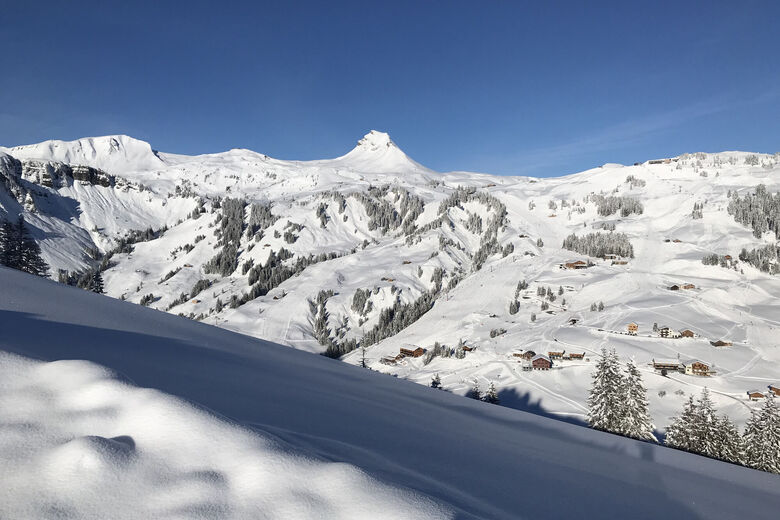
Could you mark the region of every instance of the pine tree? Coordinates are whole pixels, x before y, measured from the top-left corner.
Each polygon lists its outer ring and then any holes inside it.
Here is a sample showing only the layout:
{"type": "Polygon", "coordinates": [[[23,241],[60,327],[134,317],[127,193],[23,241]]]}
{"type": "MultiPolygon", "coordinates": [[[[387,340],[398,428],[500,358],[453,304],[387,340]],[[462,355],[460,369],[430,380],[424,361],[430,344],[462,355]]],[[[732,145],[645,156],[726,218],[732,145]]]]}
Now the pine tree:
{"type": "Polygon", "coordinates": [[[96,293],[101,294],[104,292],[104,285],[101,270],[97,269],[93,272],[90,284],[89,290],[96,293]]]}
{"type": "Polygon", "coordinates": [[[472,399],[478,400],[482,400],[482,393],[478,382],[475,380],[472,386],[467,393],[466,396],[472,399]]]}
{"type": "Polygon", "coordinates": [[[720,422],[717,417],[713,402],[710,397],[709,390],[705,387],[702,391],[696,406],[695,421],[693,430],[694,434],[694,444],[692,450],[696,452],[709,457],[716,458],[720,450],[720,433],[719,428],[720,422]]]}
{"type": "Polygon", "coordinates": [[[482,400],[487,403],[494,404],[499,404],[499,399],[497,391],[493,382],[491,381],[488,389],[482,397],[482,400]]]}
{"type": "Polygon", "coordinates": [[[6,266],[39,276],[47,276],[49,265],[42,259],[40,247],[30,235],[25,224],[24,217],[20,214],[16,223],[7,222],[3,223],[2,244],[2,255],[0,255],[0,263],[6,266]]]}
{"type": "Polygon", "coordinates": [[[588,400],[589,409],[588,416],[589,425],[594,429],[622,434],[623,427],[624,407],[623,389],[625,385],[620,369],[617,355],[614,349],[609,352],[602,348],[601,356],[593,376],[593,381],[588,400]]]}
{"type": "Polygon", "coordinates": [[[361,348],[361,357],[360,366],[363,368],[368,368],[368,367],[365,354],[366,354],[366,347],[364,346],[362,347],[361,348]]]}
{"type": "Polygon", "coordinates": [[[632,438],[657,442],[657,440],[653,432],[654,427],[651,421],[648,409],[649,405],[640,373],[633,361],[629,360],[626,366],[625,389],[625,400],[624,404],[625,414],[623,421],[624,425],[622,429],[624,435],[632,438]]]}
{"type": "Polygon", "coordinates": [[[718,427],[720,439],[718,452],[716,456],[720,459],[729,462],[743,465],[745,456],[744,451],[744,446],[742,439],[736,426],[726,415],[722,415],[719,420],[718,427]]]}
{"type": "Polygon", "coordinates": [[[431,381],[430,386],[431,388],[440,389],[442,388],[441,380],[439,375],[437,372],[433,377],[431,381]]]}
{"type": "Polygon", "coordinates": [[[745,451],[745,464],[755,469],[775,473],[780,473],[780,415],[773,394],[769,394],[760,410],[754,412],[746,427],[743,439],[745,451]]]}
{"type": "Polygon", "coordinates": [[[666,430],[666,435],[665,444],[670,447],[688,451],[695,451],[695,435],[693,430],[695,426],[696,416],[696,403],[692,394],[685,404],[682,413],[678,416],[674,417],[671,425],[666,430]]]}
{"type": "Polygon", "coordinates": [[[603,311],[605,307],[602,301],[600,301],[598,305],[598,311],[603,311]]]}

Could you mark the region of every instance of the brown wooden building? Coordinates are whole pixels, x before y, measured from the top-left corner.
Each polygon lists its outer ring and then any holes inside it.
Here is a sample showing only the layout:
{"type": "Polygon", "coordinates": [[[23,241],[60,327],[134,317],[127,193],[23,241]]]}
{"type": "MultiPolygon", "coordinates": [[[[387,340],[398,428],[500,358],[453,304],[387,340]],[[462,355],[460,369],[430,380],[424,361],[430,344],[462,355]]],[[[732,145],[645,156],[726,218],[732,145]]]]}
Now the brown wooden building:
{"type": "Polygon", "coordinates": [[[750,390],[748,391],[747,392],[748,398],[752,401],[756,401],[761,399],[765,397],[764,393],[759,390],[750,390]]]}
{"type": "Polygon", "coordinates": [[[412,345],[408,345],[410,346],[400,348],[400,354],[407,357],[421,357],[425,353],[425,349],[421,347],[417,347],[413,349],[410,347],[415,347],[412,345]]]}
{"type": "Polygon", "coordinates": [[[769,384],[768,387],[769,391],[773,393],[776,396],[780,397],[780,384],[769,384]]]}
{"type": "Polygon", "coordinates": [[[685,329],[679,332],[682,337],[688,337],[693,338],[695,335],[696,334],[692,331],[688,329],[685,329]]]}
{"type": "Polygon", "coordinates": [[[549,351],[547,356],[551,359],[562,359],[565,354],[565,350],[563,351],[549,351]]]}
{"type": "Polygon", "coordinates": [[[582,353],[572,353],[569,355],[572,360],[577,359],[584,359],[585,354],[584,352],[582,353]]]}
{"type": "Polygon", "coordinates": [[[729,342],[721,340],[716,340],[718,341],[710,341],[711,345],[715,347],[719,347],[732,346],[732,342],[729,342]]]}
{"type": "Polygon", "coordinates": [[[546,356],[540,354],[533,357],[531,361],[531,365],[534,370],[548,370],[552,368],[553,364],[552,360],[546,356]]]}
{"type": "Polygon", "coordinates": [[[637,324],[633,322],[627,325],[627,329],[628,333],[632,335],[636,335],[638,331],[638,324],[637,324]]]}

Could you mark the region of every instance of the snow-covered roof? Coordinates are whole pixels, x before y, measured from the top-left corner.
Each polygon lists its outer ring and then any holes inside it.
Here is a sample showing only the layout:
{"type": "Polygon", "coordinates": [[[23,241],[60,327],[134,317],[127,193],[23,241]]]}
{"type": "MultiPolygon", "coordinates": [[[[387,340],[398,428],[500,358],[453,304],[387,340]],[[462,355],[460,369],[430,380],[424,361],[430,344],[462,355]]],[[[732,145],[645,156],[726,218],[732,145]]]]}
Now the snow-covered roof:
{"type": "Polygon", "coordinates": [[[692,359],[684,362],[682,364],[686,366],[696,364],[694,363],[699,363],[703,364],[707,366],[711,366],[711,363],[697,359],[692,359]]]}
{"type": "Polygon", "coordinates": [[[678,365],[680,364],[680,360],[676,359],[670,359],[653,359],[653,363],[656,364],[673,364],[678,365]]]}
{"type": "Polygon", "coordinates": [[[757,389],[747,390],[747,394],[763,394],[763,391],[757,389]]]}
{"type": "Polygon", "coordinates": [[[534,361],[538,359],[543,359],[549,362],[550,360],[551,359],[547,356],[542,354],[537,354],[530,360],[533,361],[534,361]]]}

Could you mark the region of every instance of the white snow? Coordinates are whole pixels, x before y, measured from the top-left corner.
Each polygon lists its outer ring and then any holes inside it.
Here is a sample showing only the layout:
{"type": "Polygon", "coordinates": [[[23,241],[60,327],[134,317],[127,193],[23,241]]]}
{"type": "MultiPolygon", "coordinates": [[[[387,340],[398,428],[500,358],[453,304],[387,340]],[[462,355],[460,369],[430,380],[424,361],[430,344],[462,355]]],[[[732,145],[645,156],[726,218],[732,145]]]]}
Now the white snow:
{"type": "Polygon", "coordinates": [[[455,518],[536,519],[569,517],[656,518],[661,510],[666,518],[774,518],[780,503],[779,477],[505,408],[469,400],[345,364],[0,268],[0,331],[0,415],[0,518],[455,518]]]}

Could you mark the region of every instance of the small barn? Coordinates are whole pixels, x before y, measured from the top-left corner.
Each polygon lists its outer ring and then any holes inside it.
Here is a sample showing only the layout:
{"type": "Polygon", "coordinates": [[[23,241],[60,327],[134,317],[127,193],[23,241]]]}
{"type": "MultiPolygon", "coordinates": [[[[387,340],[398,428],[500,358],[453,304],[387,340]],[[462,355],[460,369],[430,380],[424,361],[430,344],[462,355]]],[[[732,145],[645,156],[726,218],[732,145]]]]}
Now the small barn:
{"type": "Polygon", "coordinates": [[[685,329],[679,332],[682,337],[687,337],[691,338],[695,337],[695,333],[692,331],[688,329],[685,329]]]}
{"type": "Polygon", "coordinates": [[[748,398],[752,401],[756,401],[761,399],[765,397],[764,393],[759,390],[753,389],[755,390],[748,390],[747,392],[748,398]]]}
{"type": "Polygon", "coordinates": [[[581,260],[576,260],[578,261],[564,263],[564,267],[567,269],[583,269],[588,267],[588,263],[585,262],[581,260]]]}
{"type": "Polygon", "coordinates": [[[627,328],[628,334],[633,335],[637,335],[638,329],[638,324],[634,322],[627,324],[627,328]]]}
{"type": "Polygon", "coordinates": [[[522,356],[523,358],[530,361],[531,360],[536,356],[536,353],[534,351],[530,350],[526,351],[522,354],[522,356]]]}
{"type": "Polygon", "coordinates": [[[680,290],[680,286],[675,284],[669,287],[669,290],[673,291],[677,291],[680,290]]]}
{"type": "Polygon", "coordinates": [[[693,284],[691,283],[687,283],[682,286],[682,289],[689,290],[694,289],[697,287],[693,284]]]}
{"type": "Polygon", "coordinates": [[[723,347],[732,346],[732,342],[729,342],[721,340],[717,340],[715,341],[710,341],[710,344],[715,347],[723,347]]]}
{"type": "Polygon", "coordinates": [[[768,386],[768,390],[774,394],[776,396],[780,397],[780,384],[771,384],[769,385],[768,386]]]}
{"type": "Polygon", "coordinates": [[[409,345],[400,348],[400,355],[407,357],[421,357],[425,353],[425,349],[421,347],[416,347],[416,349],[414,345],[409,345]]]}
{"type": "Polygon", "coordinates": [[[534,370],[548,370],[552,368],[553,364],[552,360],[548,357],[540,354],[535,356],[531,360],[531,365],[534,370]]]}
{"type": "Polygon", "coordinates": [[[547,356],[551,359],[559,359],[563,358],[565,354],[565,350],[563,351],[549,351],[547,356]]]}
{"type": "Polygon", "coordinates": [[[573,353],[569,354],[571,360],[580,359],[578,360],[584,359],[585,355],[585,353],[583,352],[581,353],[573,353]]]}
{"type": "Polygon", "coordinates": [[[653,359],[652,362],[654,370],[659,371],[664,371],[662,370],[671,371],[679,371],[681,367],[680,361],[676,359],[653,359]]]}

